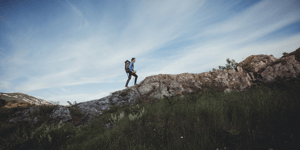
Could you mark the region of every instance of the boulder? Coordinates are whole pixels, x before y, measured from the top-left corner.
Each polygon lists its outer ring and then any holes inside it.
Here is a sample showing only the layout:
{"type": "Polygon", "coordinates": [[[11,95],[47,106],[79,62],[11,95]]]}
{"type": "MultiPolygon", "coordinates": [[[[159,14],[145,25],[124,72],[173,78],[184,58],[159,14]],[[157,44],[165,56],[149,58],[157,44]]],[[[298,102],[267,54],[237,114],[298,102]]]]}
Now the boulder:
{"type": "Polygon", "coordinates": [[[230,93],[232,91],[228,88],[224,90],[224,93],[230,93]]]}
{"type": "Polygon", "coordinates": [[[258,76],[258,80],[262,81],[263,82],[270,82],[274,81],[276,77],[287,78],[296,78],[300,71],[300,66],[299,62],[295,59],[295,55],[290,55],[292,56],[283,57],[281,58],[277,61],[267,66],[266,66],[260,70],[259,71],[260,76],[258,76]]]}
{"type": "Polygon", "coordinates": [[[53,110],[51,115],[49,116],[54,119],[58,119],[64,122],[71,121],[72,119],[70,112],[68,108],[62,106],[58,106],[58,109],[53,110]]]}

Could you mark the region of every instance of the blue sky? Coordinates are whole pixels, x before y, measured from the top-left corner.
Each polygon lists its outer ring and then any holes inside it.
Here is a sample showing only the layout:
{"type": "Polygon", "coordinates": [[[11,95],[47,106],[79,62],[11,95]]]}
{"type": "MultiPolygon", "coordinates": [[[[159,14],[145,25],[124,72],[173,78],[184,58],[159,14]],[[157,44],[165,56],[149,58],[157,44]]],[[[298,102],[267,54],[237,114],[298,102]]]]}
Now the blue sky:
{"type": "MultiPolygon", "coordinates": [[[[207,72],[219,66],[225,66],[227,58],[240,62],[250,55],[265,54],[280,58],[283,52],[289,53],[300,47],[300,0],[292,0],[192,0],[108,0],[104,1],[88,0],[51,0],[46,1],[36,0],[1,0],[0,5],[0,92],[8,93],[21,92],[51,102],[57,102],[61,105],[68,105],[67,101],[74,102],[81,102],[98,99],[106,96],[115,91],[124,89],[127,80],[127,76],[124,69],[125,61],[135,57],[136,61],[134,68],[137,72],[139,83],[148,76],[162,74],[198,73],[207,72]]],[[[133,86],[134,78],[133,76],[128,86],[133,86]]]]}

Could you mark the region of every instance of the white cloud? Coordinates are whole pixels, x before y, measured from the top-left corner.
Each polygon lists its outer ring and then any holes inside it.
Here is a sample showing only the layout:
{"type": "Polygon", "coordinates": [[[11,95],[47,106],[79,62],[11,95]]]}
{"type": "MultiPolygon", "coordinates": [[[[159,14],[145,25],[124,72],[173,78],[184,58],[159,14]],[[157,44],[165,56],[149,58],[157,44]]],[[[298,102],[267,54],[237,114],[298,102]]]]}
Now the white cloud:
{"type": "Polygon", "coordinates": [[[61,88],[62,91],[66,93],[70,93],[70,90],[69,89],[61,88]]]}
{"type": "Polygon", "coordinates": [[[9,88],[10,84],[11,86],[11,83],[3,81],[0,81],[1,85],[0,88],[2,89],[7,88],[5,89],[9,88]]]}
{"type": "Polygon", "coordinates": [[[86,27],[90,24],[85,18],[82,13],[77,7],[72,4],[67,0],[66,1],[72,9],[79,17],[80,19],[81,17],[81,19],[84,23],[84,27],[86,27]]]}

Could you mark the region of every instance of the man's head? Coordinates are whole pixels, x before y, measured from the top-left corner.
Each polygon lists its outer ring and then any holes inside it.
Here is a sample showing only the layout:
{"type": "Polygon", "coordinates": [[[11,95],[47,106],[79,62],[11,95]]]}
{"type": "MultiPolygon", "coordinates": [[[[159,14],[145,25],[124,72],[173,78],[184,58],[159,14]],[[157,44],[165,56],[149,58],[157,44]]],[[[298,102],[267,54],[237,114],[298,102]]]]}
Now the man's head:
{"type": "Polygon", "coordinates": [[[134,64],[136,60],[137,59],[133,58],[131,60],[134,64]]]}

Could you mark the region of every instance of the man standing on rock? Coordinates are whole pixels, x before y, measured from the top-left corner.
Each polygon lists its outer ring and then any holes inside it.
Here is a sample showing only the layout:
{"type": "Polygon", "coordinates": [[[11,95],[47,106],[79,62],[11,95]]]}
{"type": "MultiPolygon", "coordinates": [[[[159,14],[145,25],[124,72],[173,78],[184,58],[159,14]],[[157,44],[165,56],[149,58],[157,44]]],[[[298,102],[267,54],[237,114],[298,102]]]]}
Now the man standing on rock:
{"type": "Polygon", "coordinates": [[[131,78],[131,76],[132,74],[135,78],[135,84],[133,85],[138,85],[136,84],[138,76],[136,75],[136,71],[134,71],[134,64],[136,60],[134,59],[136,58],[132,58],[130,63],[129,66],[129,71],[130,69],[128,79],[126,83],[126,86],[124,86],[128,88],[128,84],[131,78]]]}

